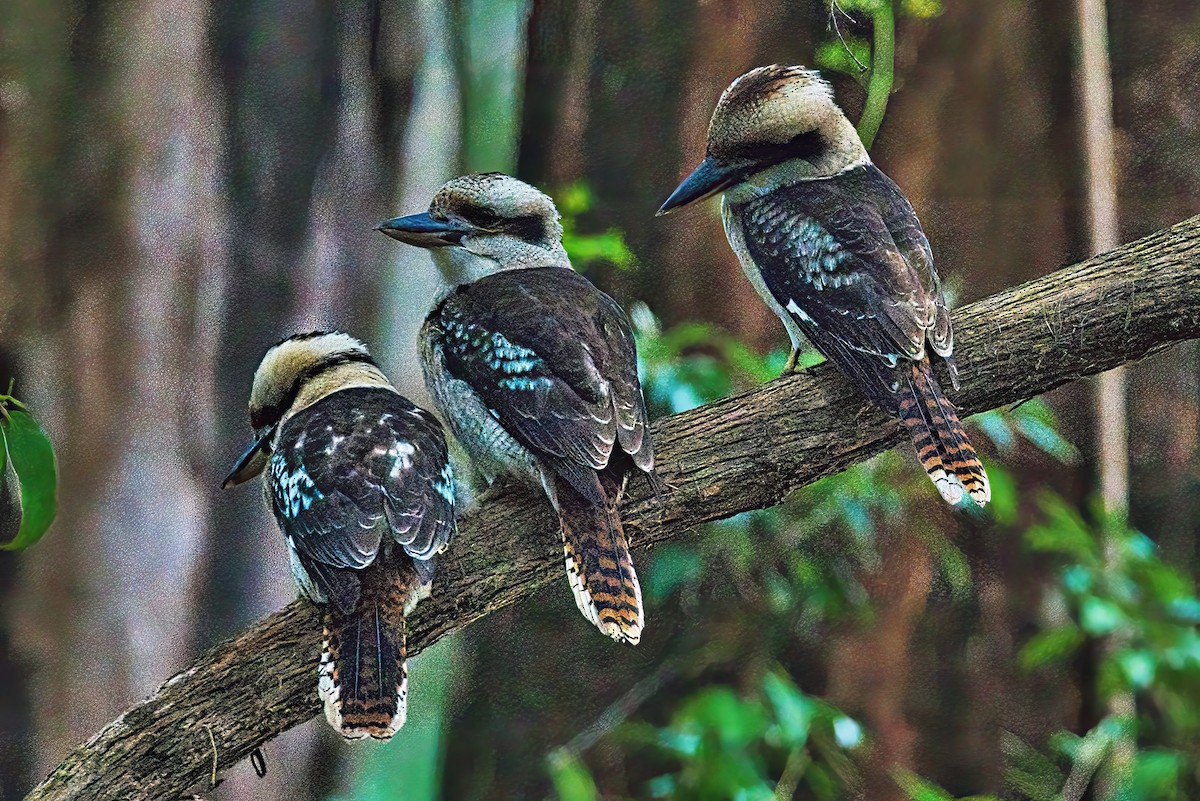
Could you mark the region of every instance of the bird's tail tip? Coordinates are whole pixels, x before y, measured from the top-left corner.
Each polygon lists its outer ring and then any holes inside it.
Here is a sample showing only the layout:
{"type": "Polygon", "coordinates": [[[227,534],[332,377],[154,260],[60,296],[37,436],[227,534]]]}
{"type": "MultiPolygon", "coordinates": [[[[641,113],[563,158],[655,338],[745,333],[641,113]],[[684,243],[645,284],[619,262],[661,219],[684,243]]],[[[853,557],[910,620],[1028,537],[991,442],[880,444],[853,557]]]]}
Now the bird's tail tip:
{"type": "Polygon", "coordinates": [[[408,681],[403,627],[390,626],[382,620],[377,606],[374,611],[360,609],[355,614],[343,617],[327,608],[324,618],[323,646],[319,667],[318,688],[327,722],[347,740],[367,739],[388,740],[403,726],[406,716],[408,681]]]}
{"type": "Polygon", "coordinates": [[[579,504],[570,503],[563,505],[560,492],[560,520],[562,529],[566,570],[576,603],[581,613],[603,633],[615,641],[634,646],[640,641],[645,623],[640,584],[633,566],[622,524],[614,506],[606,510],[603,506],[590,505],[581,498],[579,504]]]}
{"type": "Polygon", "coordinates": [[[985,470],[965,431],[954,406],[941,392],[927,361],[914,363],[908,383],[911,390],[899,400],[899,417],[912,438],[919,459],[943,499],[951,505],[958,505],[966,498],[983,508],[991,499],[990,483],[985,470]]]}

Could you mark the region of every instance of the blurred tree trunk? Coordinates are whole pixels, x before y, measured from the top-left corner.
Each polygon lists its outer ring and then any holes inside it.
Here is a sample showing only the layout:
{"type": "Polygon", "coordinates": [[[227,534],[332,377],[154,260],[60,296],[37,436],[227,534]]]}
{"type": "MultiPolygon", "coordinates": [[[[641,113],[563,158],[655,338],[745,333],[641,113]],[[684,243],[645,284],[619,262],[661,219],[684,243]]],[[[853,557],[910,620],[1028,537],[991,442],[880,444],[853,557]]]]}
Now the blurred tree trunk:
{"type": "MultiPolygon", "coordinates": [[[[1120,241],[1118,217],[1111,72],[1105,0],[1076,0],[1076,6],[1080,57],[1076,72],[1082,150],[1084,155],[1087,226],[1090,252],[1099,253],[1116,248],[1120,241]]],[[[1127,371],[1122,367],[1100,375],[1095,385],[1096,443],[1101,500],[1108,517],[1106,528],[1124,528],[1129,513],[1129,463],[1127,403],[1127,371]]],[[[1137,748],[1135,737],[1127,734],[1115,738],[1096,784],[1096,796],[1104,801],[1127,796],[1137,748]]],[[[1104,715],[1136,727],[1137,706],[1132,690],[1101,690],[1098,686],[1092,690],[1103,697],[1104,715]]],[[[1113,632],[1098,650],[1107,660],[1127,644],[1130,633],[1124,625],[1113,632]]],[[[1120,545],[1109,533],[1103,548],[1106,571],[1120,571],[1120,545]]]]}
{"type": "MultiPolygon", "coordinates": [[[[1185,78],[1200,70],[1200,52],[1193,45],[1200,33],[1200,6],[1186,0],[1155,0],[1145,3],[1113,2],[1109,7],[1116,150],[1121,227],[1127,237],[1139,236],[1170,220],[1178,220],[1200,211],[1200,162],[1194,155],[1200,147],[1200,120],[1185,78]]],[[[1157,536],[1168,560],[1195,573],[1200,560],[1200,345],[1189,342],[1171,352],[1147,360],[1129,373],[1130,520],[1142,530],[1157,536]]]]}
{"type": "MultiPolygon", "coordinates": [[[[3,609],[16,660],[28,666],[35,731],[20,733],[42,774],[65,751],[186,662],[195,651],[293,596],[282,544],[254,488],[220,495],[219,481],[250,435],[244,412],[252,371],[267,345],[299,326],[340,326],[372,340],[381,308],[406,305],[380,295],[388,243],[370,230],[392,207],[419,49],[408,4],[256,2],[222,6],[216,13],[186,0],[140,0],[113,7],[12,3],[3,12],[7,46],[0,106],[0,329],[18,354],[25,381],[18,389],[44,419],[60,455],[62,509],[50,536],[19,559],[23,577],[3,609]]],[[[229,786],[234,794],[306,797],[328,783],[329,768],[306,771],[309,736],[301,733],[280,748],[268,785],[229,786]]],[[[16,795],[32,777],[3,789],[16,795]]]]}
{"type": "MultiPolygon", "coordinates": [[[[252,372],[268,345],[293,331],[338,328],[376,344],[381,314],[408,307],[403,295],[383,292],[390,243],[371,229],[390,213],[393,197],[403,175],[402,144],[407,131],[422,45],[414,25],[417,3],[335,2],[297,5],[276,0],[259,0],[225,6],[216,20],[215,47],[228,99],[229,170],[234,218],[230,239],[232,266],[220,360],[220,441],[228,465],[250,435],[244,411],[252,372]]],[[[203,598],[211,599],[210,614],[197,632],[202,643],[222,637],[295,596],[282,544],[254,486],[213,508],[213,528],[203,598]]],[[[272,767],[264,786],[246,767],[232,773],[222,795],[316,798],[337,790],[344,744],[320,723],[287,734],[269,750],[272,767]]],[[[383,345],[374,352],[387,369],[395,357],[383,345]]]]}
{"type": "Polygon", "coordinates": [[[38,773],[130,701],[146,694],[192,655],[185,633],[196,618],[192,593],[208,527],[205,523],[213,430],[213,361],[223,265],[219,106],[203,64],[207,29],[203,7],[187,2],[141,2],[105,12],[91,5],[77,16],[36,4],[10,10],[30,33],[17,66],[19,104],[6,119],[5,173],[26,190],[5,203],[4,284],[22,291],[6,294],[2,329],[17,333],[27,384],[22,391],[43,417],[59,451],[63,502],[56,526],[43,543],[22,556],[23,582],[13,600],[15,646],[31,672],[38,773]],[[116,52],[103,46],[118,30],[129,44],[116,52]]]}
{"type": "Polygon", "coordinates": [[[923,682],[916,681],[914,650],[920,647],[914,641],[933,578],[932,559],[924,543],[907,531],[878,532],[881,567],[862,579],[876,614],[870,626],[835,640],[828,652],[829,700],[863,721],[871,735],[871,751],[862,796],[877,801],[903,801],[907,796],[893,780],[893,770],[914,771],[919,735],[909,713],[909,693],[923,682]]]}

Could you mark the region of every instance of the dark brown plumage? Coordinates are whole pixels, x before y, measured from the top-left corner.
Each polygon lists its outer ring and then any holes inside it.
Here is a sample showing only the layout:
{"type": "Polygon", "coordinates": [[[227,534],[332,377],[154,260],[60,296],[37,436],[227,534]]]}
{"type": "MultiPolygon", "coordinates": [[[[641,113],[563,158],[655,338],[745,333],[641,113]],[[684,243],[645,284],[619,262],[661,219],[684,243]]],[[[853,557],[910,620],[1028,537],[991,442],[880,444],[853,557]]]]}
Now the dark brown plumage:
{"type": "MultiPolygon", "coordinates": [[[[498,272],[457,288],[429,315],[423,336],[432,346],[447,375],[465,387],[511,439],[512,446],[527,453],[552,479],[547,483],[561,520],[568,574],[581,612],[612,638],[636,644],[643,625],[640,590],[617,507],[629,472],[640,471],[653,479],[653,451],[647,428],[647,415],[638,380],[632,331],[621,307],[578,274],[559,266],[498,272]]],[[[509,471],[500,461],[505,444],[487,429],[462,424],[461,416],[448,411],[452,429],[489,478],[509,471]]],[[[434,394],[443,408],[464,409],[475,401],[452,397],[435,387],[434,394]]],[[[520,460],[524,454],[511,453],[511,460],[520,460]]]]}
{"type": "Polygon", "coordinates": [[[265,471],[264,494],[285,538],[298,591],[322,607],[324,627],[317,685],[329,723],[345,737],[387,739],[403,724],[406,715],[405,616],[420,598],[428,595],[436,558],[455,531],[454,484],[445,439],[438,421],[396,392],[361,342],[341,332],[314,332],[286,338],[269,349],[255,373],[249,411],[256,438],[223,484],[229,488],[265,471]]]}
{"type": "Polygon", "coordinates": [[[730,210],[738,215],[746,247],[776,303],[791,313],[802,333],[873,401],[898,416],[912,437],[921,462],[945,499],[955,504],[965,492],[981,506],[990,495],[984,471],[951,402],[943,395],[931,370],[927,349],[943,359],[957,386],[950,320],[927,240],[910,204],[893,182],[873,165],[867,163],[825,180],[798,182],[755,198],[730,210]]]}

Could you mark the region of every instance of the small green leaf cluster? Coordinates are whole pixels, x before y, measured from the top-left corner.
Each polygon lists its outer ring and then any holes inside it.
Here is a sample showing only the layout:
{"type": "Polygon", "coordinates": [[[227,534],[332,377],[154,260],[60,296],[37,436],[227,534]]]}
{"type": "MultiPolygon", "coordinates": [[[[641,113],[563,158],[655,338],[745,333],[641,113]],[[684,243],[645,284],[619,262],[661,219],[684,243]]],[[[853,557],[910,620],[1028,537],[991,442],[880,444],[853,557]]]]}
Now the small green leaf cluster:
{"type": "Polygon", "coordinates": [[[631,270],[635,263],[633,254],[626,244],[623,233],[614,227],[599,233],[584,234],[579,231],[579,219],[593,208],[595,200],[590,188],[581,180],[554,194],[563,230],[563,245],[575,269],[585,273],[596,264],[607,263],[623,271],[631,270]]]}
{"type": "Polygon", "coordinates": [[[53,522],[57,507],[57,469],[53,449],[48,437],[23,403],[11,396],[11,386],[8,394],[0,394],[0,550],[21,550],[37,542],[53,522]]]}
{"type": "Polygon", "coordinates": [[[1123,695],[1135,700],[1137,715],[1132,718],[1111,712],[1082,736],[1061,732],[1050,741],[1053,758],[1035,761],[1026,750],[1016,749],[1021,759],[1014,768],[1013,782],[1032,772],[1031,764],[1051,776],[1051,786],[1062,787],[1068,776],[1104,772],[1129,798],[1173,800],[1200,796],[1200,645],[1200,600],[1193,581],[1161,558],[1153,541],[1118,517],[1107,514],[1097,501],[1090,511],[1091,523],[1075,508],[1052,494],[1040,497],[1041,519],[1024,533],[1027,548],[1056,561],[1056,579],[1045,599],[1047,625],[1023,644],[1019,661],[1029,670],[1066,666],[1083,652],[1100,655],[1095,690],[1102,702],[1123,695]],[[1135,743],[1134,753],[1122,755],[1115,745],[1124,739],[1135,743]]]}
{"type": "MultiPolygon", "coordinates": [[[[854,781],[855,772],[848,754],[863,743],[861,725],[828,704],[801,691],[784,671],[777,667],[764,673],[748,692],[740,692],[726,685],[708,685],[682,702],[666,725],[659,727],[646,722],[629,722],[619,727],[612,737],[625,749],[639,754],[640,759],[662,765],[666,769],[646,783],[646,797],[682,799],[731,798],[762,801],[791,796],[802,786],[806,795],[818,799],[843,798],[843,789],[854,781]]],[[[560,749],[547,760],[552,780],[561,801],[594,801],[598,796],[594,782],[578,756],[560,749]]]]}

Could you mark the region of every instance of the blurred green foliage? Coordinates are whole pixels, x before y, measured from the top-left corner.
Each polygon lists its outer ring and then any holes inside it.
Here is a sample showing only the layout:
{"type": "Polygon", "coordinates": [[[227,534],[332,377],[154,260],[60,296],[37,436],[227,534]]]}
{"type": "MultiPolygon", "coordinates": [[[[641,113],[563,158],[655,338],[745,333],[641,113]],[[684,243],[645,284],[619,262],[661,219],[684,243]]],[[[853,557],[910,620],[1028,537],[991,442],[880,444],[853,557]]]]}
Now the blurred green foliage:
{"type": "Polygon", "coordinates": [[[47,435],[23,404],[12,396],[10,386],[8,394],[0,394],[0,550],[21,550],[37,542],[53,522],[57,508],[57,467],[52,446],[47,435]]]}
{"type": "Polygon", "coordinates": [[[621,232],[614,227],[599,233],[584,234],[579,231],[579,219],[594,207],[594,196],[585,183],[577,182],[553,194],[563,229],[563,244],[576,270],[586,273],[590,268],[598,263],[608,263],[622,270],[630,270],[634,265],[634,258],[621,232]]]}
{"type": "Polygon", "coordinates": [[[1152,540],[1119,518],[1106,514],[1098,501],[1090,507],[1090,524],[1078,510],[1049,493],[1039,496],[1040,519],[1024,533],[1026,547],[1053,560],[1057,570],[1044,600],[1047,624],[1024,644],[1019,657],[1026,670],[1067,666],[1084,656],[1096,661],[1094,693],[1102,703],[1119,694],[1133,694],[1138,714],[1134,720],[1109,713],[1082,736],[1063,731],[1050,741],[1053,761],[1028,759],[1028,749],[1013,749],[1023,757],[1014,763],[1012,782],[1034,773],[1052,776],[1061,787],[1069,776],[1103,774],[1131,799],[1167,799],[1200,798],[1200,643],[1200,601],[1193,580],[1162,560],[1152,540]],[[1124,756],[1117,746],[1123,737],[1135,741],[1134,754],[1124,756]],[[1130,764],[1111,764],[1120,759],[1130,764]]]}
{"type": "MultiPolygon", "coordinates": [[[[669,715],[633,712],[603,736],[608,765],[616,748],[632,766],[649,762],[661,768],[635,796],[641,798],[841,798],[856,792],[871,735],[823,700],[802,691],[775,658],[802,640],[818,648],[833,626],[869,623],[875,611],[859,576],[882,569],[879,536],[890,529],[921,537],[935,559],[938,584],[965,601],[974,589],[968,559],[932,518],[915,511],[932,498],[926,478],[897,452],[889,452],[817,483],[774,508],[707,525],[695,542],[673,542],[655,550],[643,582],[651,612],[672,603],[694,605],[699,597],[722,599],[705,605],[706,614],[755,621],[754,630],[727,644],[704,643],[697,652],[676,659],[699,666],[690,675],[700,677],[717,664],[740,675],[734,684],[696,680],[697,690],[681,698],[669,715]],[[838,723],[854,733],[839,739],[838,723]]],[[[1039,799],[1071,798],[1073,780],[1084,787],[1103,771],[1120,736],[1136,734],[1138,747],[1129,768],[1107,774],[1127,799],[1199,798],[1195,781],[1200,772],[1200,665],[1200,603],[1188,578],[1161,560],[1148,537],[1091,509],[1092,524],[1065,500],[1051,494],[1021,499],[1015,478],[1002,462],[988,461],[994,501],[982,515],[999,537],[1006,531],[1023,538],[1028,550],[1058,561],[1057,580],[1047,588],[1045,622],[1020,651],[1026,671],[1060,667],[1114,639],[1120,646],[1104,652],[1093,688],[1101,698],[1124,689],[1138,693],[1138,720],[1121,722],[1107,717],[1082,734],[1060,731],[1037,749],[1008,734],[1004,736],[1005,797],[1039,799]],[[1118,547],[1117,570],[1102,552],[1105,543],[1118,547]]],[[[689,323],[664,331],[644,304],[632,308],[646,396],[656,415],[674,413],[747,389],[777,375],[787,354],[781,349],[761,357],[710,325],[689,323]]],[[[1035,399],[970,420],[1006,461],[1030,447],[1065,465],[1078,461],[1078,450],[1061,436],[1052,409],[1035,399]]],[[[599,798],[584,750],[558,749],[546,762],[558,796],[569,801],[599,798]]],[[[929,780],[899,772],[893,779],[913,801],[956,798],[929,780]]],[[[802,365],[819,360],[805,353],[802,365]]]]}
{"type": "MultiPolygon", "coordinates": [[[[746,799],[750,801],[778,798],[782,787],[788,797],[802,786],[816,799],[840,798],[842,788],[853,780],[854,771],[847,754],[862,744],[862,730],[858,723],[824,702],[802,692],[780,667],[765,672],[748,695],[722,685],[707,686],[685,700],[662,727],[643,722],[627,722],[612,733],[614,740],[643,759],[661,764],[668,769],[646,782],[646,797],[688,799],[746,799]]],[[[561,748],[547,760],[556,791],[561,801],[592,801],[598,797],[594,781],[577,753],[561,748]]]]}

